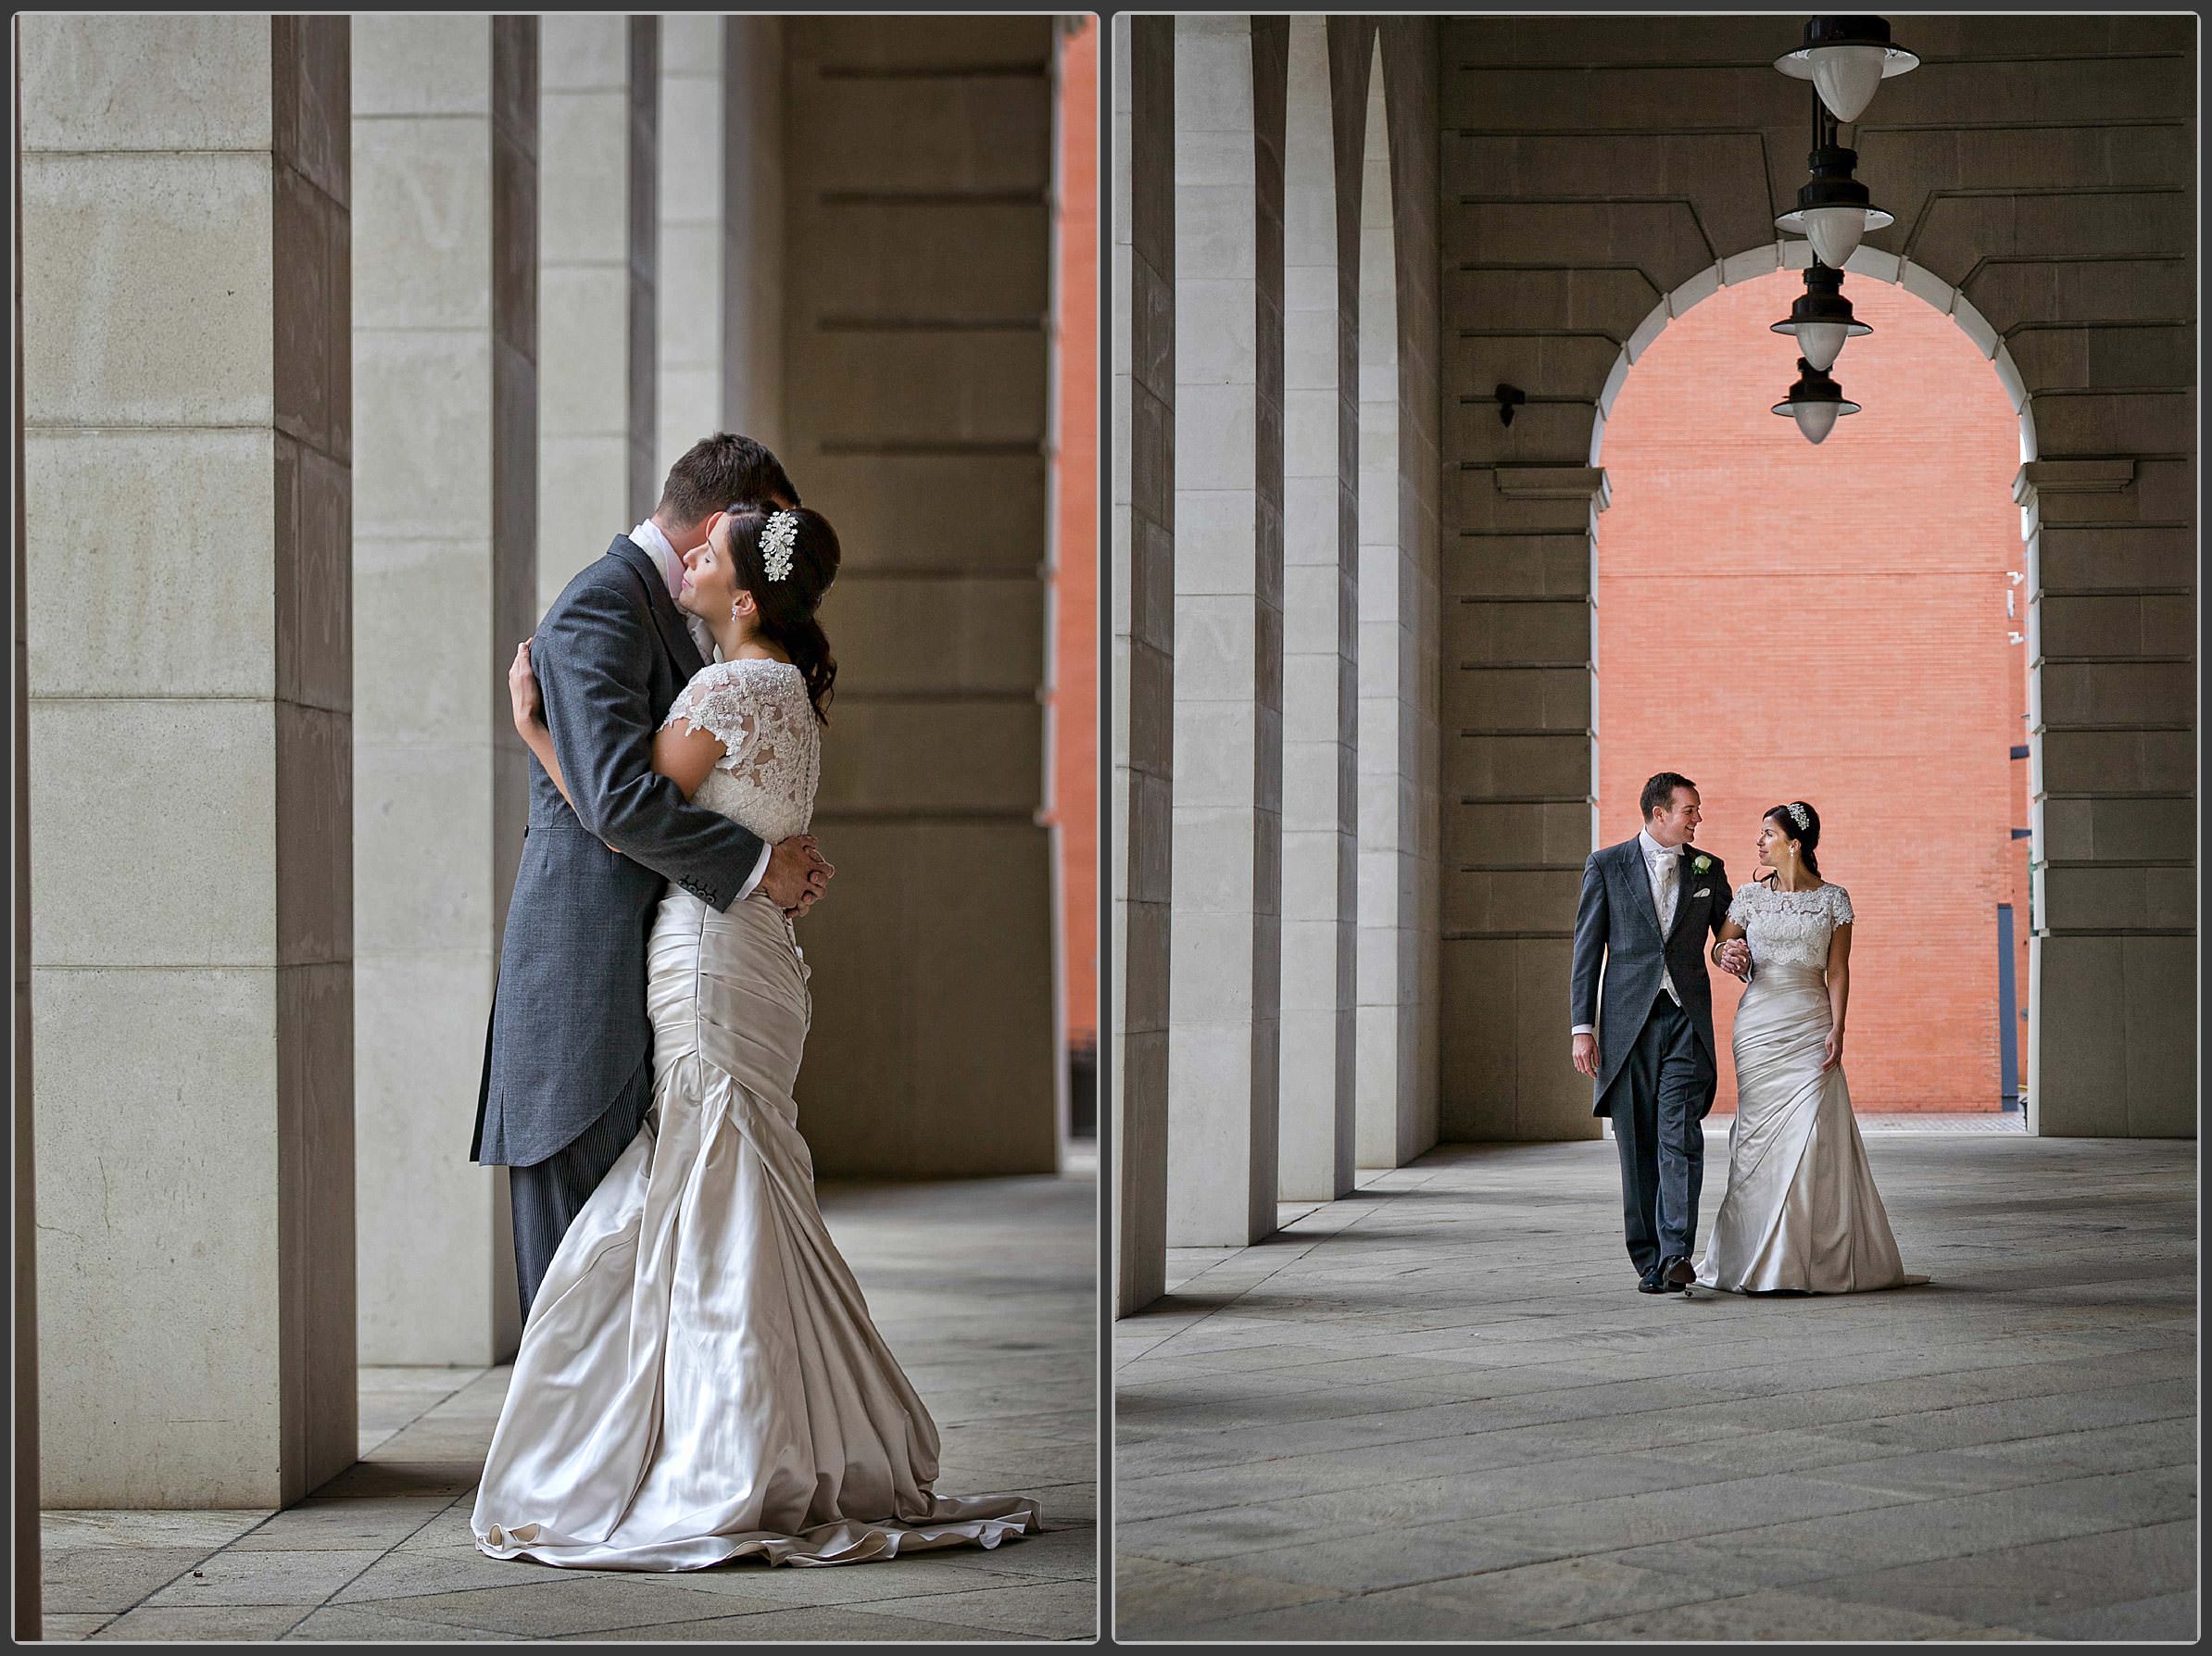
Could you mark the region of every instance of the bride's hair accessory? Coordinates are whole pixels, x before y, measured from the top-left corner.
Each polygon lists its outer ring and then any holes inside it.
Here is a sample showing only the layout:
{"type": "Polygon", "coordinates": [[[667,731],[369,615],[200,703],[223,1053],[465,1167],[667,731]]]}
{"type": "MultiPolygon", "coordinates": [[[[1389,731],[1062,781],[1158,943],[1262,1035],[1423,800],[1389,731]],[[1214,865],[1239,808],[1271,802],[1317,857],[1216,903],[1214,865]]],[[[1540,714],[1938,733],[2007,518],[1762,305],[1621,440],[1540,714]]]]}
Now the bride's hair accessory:
{"type": "Polygon", "coordinates": [[[1801,830],[1809,826],[1809,815],[1807,807],[1802,803],[1792,802],[1786,807],[1792,820],[1801,830]]]}
{"type": "Polygon", "coordinates": [[[771,514],[760,540],[763,571],[767,581],[772,583],[785,580],[790,572],[798,521],[798,513],[788,510],[779,510],[771,514]]]}

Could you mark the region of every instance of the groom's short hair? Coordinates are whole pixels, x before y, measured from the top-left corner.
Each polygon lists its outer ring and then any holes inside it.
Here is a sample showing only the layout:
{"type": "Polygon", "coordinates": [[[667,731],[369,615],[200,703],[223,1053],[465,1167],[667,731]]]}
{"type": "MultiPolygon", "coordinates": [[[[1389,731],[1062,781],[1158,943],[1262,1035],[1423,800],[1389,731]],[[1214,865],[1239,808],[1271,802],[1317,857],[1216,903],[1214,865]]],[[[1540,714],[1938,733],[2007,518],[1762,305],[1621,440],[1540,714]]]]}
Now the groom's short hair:
{"type": "Polygon", "coordinates": [[[1652,776],[1643,786],[1640,801],[1643,819],[1648,822],[1654,809],[1671,804],[1675,791],[1678,788],[1696,791],[1696,784],[1684,775],[1670,772],[1664,772],[1652,776]]]}
{"type": "Polygon", "coordinates": [[[677,460],[669,471],[658,509],[682,525],[697,523],[713,513],[744,503],[768,504],[778,497],[797,507],[800,496],[774,455],[762,444],[738,433],[722,433],[699,440],[677,460]]]}

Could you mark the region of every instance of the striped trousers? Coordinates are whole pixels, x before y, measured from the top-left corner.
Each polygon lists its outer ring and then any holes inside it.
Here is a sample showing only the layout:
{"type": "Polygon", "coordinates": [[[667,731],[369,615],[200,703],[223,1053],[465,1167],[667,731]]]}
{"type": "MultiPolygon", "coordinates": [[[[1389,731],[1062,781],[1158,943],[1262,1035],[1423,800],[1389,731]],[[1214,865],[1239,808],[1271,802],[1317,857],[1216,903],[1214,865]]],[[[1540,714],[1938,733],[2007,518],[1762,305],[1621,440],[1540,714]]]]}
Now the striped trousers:
{"type": "Polygon", "coordinates": [[[575,1139],[542,1162],[509,1167],[518,1288],[525,1324],[549,1265],[570,1226],[640,1128],[652,1103],[654,1073],[649,1053],[612,1105],[575,1139]]]}

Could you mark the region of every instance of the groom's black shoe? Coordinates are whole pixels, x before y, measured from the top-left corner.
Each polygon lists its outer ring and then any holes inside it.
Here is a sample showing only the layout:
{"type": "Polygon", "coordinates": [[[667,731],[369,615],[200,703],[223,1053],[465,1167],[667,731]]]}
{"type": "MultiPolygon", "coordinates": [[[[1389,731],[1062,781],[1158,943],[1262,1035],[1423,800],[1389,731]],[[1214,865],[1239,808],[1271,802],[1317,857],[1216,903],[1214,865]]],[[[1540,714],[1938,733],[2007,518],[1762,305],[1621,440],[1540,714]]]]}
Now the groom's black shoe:
{"type": "Polygon", "coordinates": [[[1658,1274],[1663,1288],[1667,1291],[1679,1291],[1696,1282],[1696,1271],[1686,1256],[1675,1256],[1662,1262],[1658,1274]]]}
{"type": "Polygon", "coordinates": [[[1640,1276],[1638,1287],[1639,1292],[1646,1294],[1658,1294],[1665,1291],[1656,1266],[1651,1273],[1640,1276]]]}

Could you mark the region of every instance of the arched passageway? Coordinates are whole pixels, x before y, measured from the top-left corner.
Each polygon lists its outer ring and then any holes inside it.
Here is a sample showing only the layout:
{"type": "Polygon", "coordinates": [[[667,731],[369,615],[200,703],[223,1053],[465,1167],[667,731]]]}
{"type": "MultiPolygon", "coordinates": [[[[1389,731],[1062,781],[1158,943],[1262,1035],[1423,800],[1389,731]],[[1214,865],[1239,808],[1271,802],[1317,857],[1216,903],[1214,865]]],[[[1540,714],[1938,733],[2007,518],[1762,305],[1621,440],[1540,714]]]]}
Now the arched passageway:
{"type": "MultiPolygon", "coordinates": [[[[1843,419],[1818,447],[1769,408],[1795,372],[1790,342],[1767,331],[1802,288],[1793,270],[1735,282],[1678,313],[1639,356],[1605,411],[1602,454],[1611,502],[1597,521],[1597,838],[1607,845],[1634,832],[1642,780],[1664,768],[1692,776],[1704,802],[1699,847],[1723,859],[1735,884],[1753,879],[1760,813],[1789,799],[1807,799],[1822,813],[1821,872],[1858,896],[1850,1025],[1852,1098],[1860,1111],[1993,1111],[2006,1082],[2017,1110],[2028,984],[2028,665],[2023,546],[2012,486],[2021,454],[2020,421],[1997,373],[1958,324],[1904,286],[1854,279],[1849,291],[1871,334],[1850,343],[1834,371],[1865,411],[1843,419]]],[[[1724,1050],[1740,985],[1716,976],[1716,1032],[1724,1050]]],[[[1733,1109],[1733,1070],[1724,1063],[1719,1110],[1733,1109]]]]}
{"type": "MultiPolygon", "coordinates": [[[[563,557],[588,560],[653,509],[663,425],[698,420],[769,438],[845,546],[825,623],[844,661],[814,824],[841,864],[837,889],[801,933],[814,976],[801,1120],[823,1175],[1023,1173],[1003,1232],[974,1222],[975,1259],[1000,1261],[992,1312],[1023,1320],[1024,1384],[1088,1479],[1091,1186],[1060,1178],[1058,935],[1044,801],[1051,355],[1088,342],[1051,324],[1052,141],[1060,24],[1047,18],[943,19],[54,15],[24,19],[18,181],[23,220],[19,647],[32,858],[17,965],[36,1029],[35,1094],[18,1092],[38,1163],[38,1499],[58,1508],[235,1510],[242,1532],[344,1474],[428,1519],[474,1476],[488,1418],[447,1419],[407,1470],[349,1473],[383,1410],[363,1368],[489,1368],[492,1400],[518,1330],[499,1173],[469,1163],[470,1125],[524,803],[502,681],[563,557]],[[125,474],[151,525],[126,589],[84,579],[101,476],[125,474]],[[91,783],[116,773],[119,827],[106,839],[70,832],[91,783]],[[143,847],[122,880],[105,843],[143,847]]],[[[903,1185],[878,1257],[941,1259],[911,1239],[973,1221],[977,1194],[903,1185]]],[[[951,1305],[974,1275],[893,1287],[885,1332],[975,1324],[951,1305]]],[[[157,1587],[158,1548],[100,1577],[141,1581],[121,1601],[82,1605],[104,1627],[157,1587]]],[[[288,1548],[252,1542],[210,1578],[266,1584],[288,1548]]],[[[270,1538],[315,1529],[287,1512],[270,1538]]]]}

